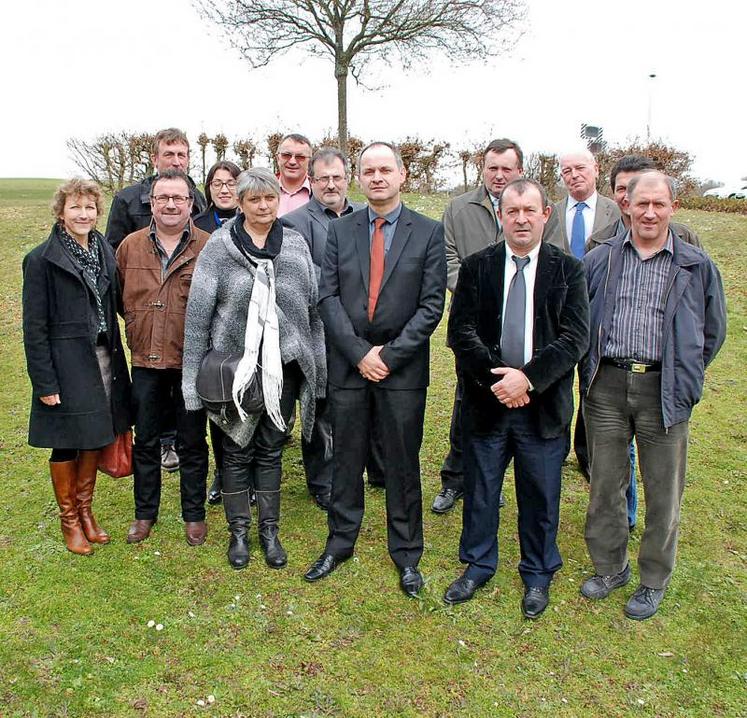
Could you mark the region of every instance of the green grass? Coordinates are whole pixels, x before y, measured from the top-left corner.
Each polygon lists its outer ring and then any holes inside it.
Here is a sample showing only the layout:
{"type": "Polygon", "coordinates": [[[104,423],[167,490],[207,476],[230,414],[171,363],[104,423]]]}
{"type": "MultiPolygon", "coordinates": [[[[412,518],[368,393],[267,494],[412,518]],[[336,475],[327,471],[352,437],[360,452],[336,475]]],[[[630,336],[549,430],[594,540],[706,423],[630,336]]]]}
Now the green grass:
{"type": "MultiPolygon", "coordinates": [[[[355,558],[318,586],[306,584],[300,575],[322,549],[326,531],[325,517],[306,496],[297,440],[285,453],[281,534],[291,560],[284,571],[267,569],[254,539],[250,566],[243,572],[231,571],[225,559],[226,531],[221,509],[210,508],[208,544],[197,549],[186,546],[179,517],[178,478],[165,477],[161,517],[150,541],[133,547],[123,541],[132,513],[131,480],[100,479],[96,514],[115,540],[86,559],[64,550],[47,471],[47,452],[26,446],[29,389],[21,345],[20,262],[24,254],[47,236],[50,224],[48,206],[54,180],[0,180],[0,481],[3,487],[3,520],[0,529],[0,716],[732,716],[745,715],[747,676],[745,644],[745,539],[747,300],[743,269],[747,264],[747,217],[683,211],[679,218],[695,227],[723,271],[729,302],[729,340],[708,375],[704,402],[695,410],[677,570],[659,614],[643,624],[625,620],[621,608],[632,586],[595,605],[579,597],[578,587],[591,570],[582,535],[588,490],[572,462],[565,467],[559,542],[565,563],[553,586],[551,607],[538,622],[521,619],[515,501],[510,477],[500,533],[501,565],[495,578],[470,604],[449,609],[440,601],[444,589],[460,572],[457,555],[461,516],[425,514],[426,549],[422,567],[428,582],[421,601],[407,600],[397,589],[397,574],[386,553],[383,494],[368,490],[366,516],[355,558]],[[146,626],[150,619],[165,626],[160,632],[146,626]],[[216,698],[211,706],[196,705],[210,694],[216,698]]],[[[433,341],[433,373],[421,461],[426,509],[439,486],[438,471],[447,449],[453,380],[453,359],[445,347],[443,322],[433,341]]],[[[438,217],[445,198],[409,196],[409,205],[438,217]]],[[[635,556],[639,534],[631,542],[635,556]]]]}

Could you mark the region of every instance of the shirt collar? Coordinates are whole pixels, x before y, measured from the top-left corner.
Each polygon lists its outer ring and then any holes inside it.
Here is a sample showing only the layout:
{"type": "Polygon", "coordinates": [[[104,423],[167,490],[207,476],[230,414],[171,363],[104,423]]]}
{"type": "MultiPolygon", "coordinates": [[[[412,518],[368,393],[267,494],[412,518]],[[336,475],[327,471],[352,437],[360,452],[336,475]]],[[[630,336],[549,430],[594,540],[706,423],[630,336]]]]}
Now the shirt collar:
{"type": "MultiPolygon", "coordinates": [[[[530,260],[529,265],[533,265],[536,264],[537,260],[540,250],[542,242],[540,242],[524,257],[529,257],[530,260]]],[[[508,263],[509,261],[512,265],[514,264],[511,258],[514,256],[519,256],[514,254],[506,241],[506,258],[508,263]]]]}
{"type": "MultiPolygon", "coordinates": [[[[388,224],[393,224],[398,220],[402,210],[402,205],[403,204],[399,203],[396,208],[387,214],[383,216],[388,224]]],[[[381,216],[374,211],[369,204],[368,209],[369,223],[372,224],[377,217],[381,216]]]]}
{"type": "MultiPolygon", "coordinates": [[[[595,212],[598,196],[598,194],[595,190],[586,200],[582,200],[592,212],[595,212]]],[[[569,195],[568,199],[567,212],[575,211],[578,203],[574,198],[569,195]]]]}
{"type": "MultiPolygon", "coordinates": [[[[191,237],[191,229],[192,223],[190,219],[187,223],[184,229],[180,238],[180,243],[184,242],[191,237]]],[[[155,242],[160,242],[157,237],[157,230],[155,220],[152,218],[150,223],[149,232],[150,239],[155,242]]]]}
{"type": "Polygon", "coordinates": [[[278,176],[278,180],[281,188],[281,193],[287,195],[292,196],[300,192],[305,189],[311,197],[311,188],[310,181],[307,175],[302,184],[298,189],[292,192],[289,191],[284,187],[281,176],[278,176]]]}
{"type": "MultiPolygon", "coordinates": [[[[664,251],[668,252],[672,256],[674,255],[673,234],[671,227],[668,227],[667,239],[664,246],[652,255],[649,258],[657,255],[664,251]]],[[[628,229],[623,240],[623,246],[627,245],[638,254],[637,250],[632,241],[632,230],[628,229]]]]}

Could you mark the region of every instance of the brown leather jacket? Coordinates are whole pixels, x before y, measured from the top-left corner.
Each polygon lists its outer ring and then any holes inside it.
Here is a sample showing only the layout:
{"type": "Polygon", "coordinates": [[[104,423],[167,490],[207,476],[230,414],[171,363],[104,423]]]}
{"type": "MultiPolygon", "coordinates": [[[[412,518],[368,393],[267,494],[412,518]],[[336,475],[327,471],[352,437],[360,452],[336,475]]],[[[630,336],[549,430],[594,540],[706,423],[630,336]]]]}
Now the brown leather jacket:
{"type": "Polygon", "coordinates": [[[187,244],[162,276],[161,258],[149,236],[150,228],[146,227],[127,236],[116,252],[116,256],[122,292],[127,343],[131,351],[131,366],[161,369],[181,369],[184,339],[184,327],[186,307],[196,259],[210,235],[195,227],[189,220],[190,238],[187,244]]]}

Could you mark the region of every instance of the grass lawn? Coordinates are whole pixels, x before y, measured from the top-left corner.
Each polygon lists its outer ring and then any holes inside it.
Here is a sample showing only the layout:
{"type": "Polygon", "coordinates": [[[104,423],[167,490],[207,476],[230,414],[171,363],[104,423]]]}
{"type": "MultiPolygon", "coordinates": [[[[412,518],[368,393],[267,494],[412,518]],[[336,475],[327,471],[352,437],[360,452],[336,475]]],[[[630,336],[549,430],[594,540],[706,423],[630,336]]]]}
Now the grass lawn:
{"type": "MultiPolygon", "coordinates": [[[[90,557],[76,557],[64,549],[47,468],[48,451],[28,448],[26,436],[30,390],[23,359],[20,297],[22,256],[47,236],[51,222],[48,209],[54,180],[0,180],[0,477],[3,509],[0,530],[0,716],[709,716],[747,716],[746,558],[747,363],[747,217],[691,211],[677,215],[696,229],[722,270],[729,303],[729,338],[708,375],[704,399],[694,412],[677,570],[659,614],[645,623],[625,619],[621,608],[636,583],[593,605],[577,592],[591,568],[582,536],[588,489],[572,460],[564,469],[559,542],[565,565],[553,584],[550,609],[535,623],[521,618],[515,500],[510,476],[499,534],[502,561],[497,576],[468,604],[451,609],[440,601],[445,588],[460,572],[457,556],[461,519],[458,511],[439,518],[426,509],[440,485],[439,468],[447,449],[454,376],[452,358],[445,345],[445,321],[433,339],[432,377],[422,455],[426,551],[421,565],[428,582],[419,601],[407,600],[397,588],[398,575],[386,552],[383,493],[366,490],[367,511],[355,558],[317,586],[303,582],[302,573],[324,548],[326,517],[307,497],[298,440],[285,453],[281,536],[290,556],[287,569],[275,572],[265,566],[253,529],[252,559],[246,571],[234,572],[225,559],[227,536],[221,507],[209,509],[210,534],[204,547],[188,548],[183,537],[176,476],[165,477],[160,521],[146,543],[130,547],[123,540],[133,512],[131,481],[101,477],[94,508],[114,540],[90,557]],[[163,630],[146,626],[153,619],[163,630]]],[[[438,218],[445,198],[410,196],[407,204],[438,218]]],[[[633,557],[638,551],[640,528],[630,541],[633,557]]]]}

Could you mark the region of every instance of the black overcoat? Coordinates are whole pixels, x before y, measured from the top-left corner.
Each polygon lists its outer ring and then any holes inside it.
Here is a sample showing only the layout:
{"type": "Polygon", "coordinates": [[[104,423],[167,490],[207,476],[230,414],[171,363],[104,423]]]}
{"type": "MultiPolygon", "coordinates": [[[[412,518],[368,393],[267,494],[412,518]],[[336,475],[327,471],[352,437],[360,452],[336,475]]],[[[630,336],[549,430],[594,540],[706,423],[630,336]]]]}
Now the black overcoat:
{"type": "Polygon", "coordinates": [[[55,227],[47,240],[29,253],[23,260],[23,331],[28,373],[33,385],[29,429],[29,444],[38,447],[91,450],[105,446],[130,427],[130,381],[121,340],[117,316],[120,294],[115,258],[111,248],[97,232],[102,267],[98,284],[107,323],[107,343],[111,358],[111,401],[107,400],[95,351],[98,325],[94,294],[85,281],[82,271],[64,249],[55,227]],[[47,407],[38,397],[59,394],[61,404],[47,407]]]}

